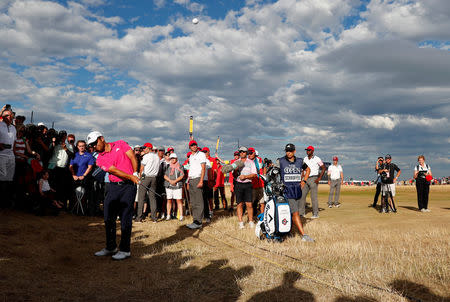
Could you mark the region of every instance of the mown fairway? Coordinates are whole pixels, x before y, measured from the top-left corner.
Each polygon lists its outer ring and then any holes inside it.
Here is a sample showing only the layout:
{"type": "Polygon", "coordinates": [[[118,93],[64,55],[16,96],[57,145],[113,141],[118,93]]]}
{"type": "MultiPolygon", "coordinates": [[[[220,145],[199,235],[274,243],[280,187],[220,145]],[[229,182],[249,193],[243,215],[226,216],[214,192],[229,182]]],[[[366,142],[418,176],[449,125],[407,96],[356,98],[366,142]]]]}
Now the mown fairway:
{"type": "Polygon", "coordinates": [[[188,230],[184,225],[190,222],[190,218],[183,222],[176,221],[153,223],[147,222],[133,225],[132,258],[122,262],[115,262],[108,258],[95,258],[92,253],[104,247],[104,231],[102,218],[82,217],[63,214],[57,217],[41,217],[9,210],[0,211],[0,299],[7,301],[245,301],[450,301],[450,254],[449,250],[450,226],[450,186],[432,186],[430,196],[430,213],[417,212],[415,187],[397,187],[397,214],[380,214],[368,205],[373,199],[374,188],[356,187],[344,188],[341,197],[343,207],[327,209],[327,186],[322,186],[319,193],[320,219],[310,220],[311,213],[306,214],[305,229],[317,243],[303,243],[297,233],[281,244],[258,241],[252,229],[239,230],[236,217],[218,210],[211,224],[196,232],[188,230]]]}

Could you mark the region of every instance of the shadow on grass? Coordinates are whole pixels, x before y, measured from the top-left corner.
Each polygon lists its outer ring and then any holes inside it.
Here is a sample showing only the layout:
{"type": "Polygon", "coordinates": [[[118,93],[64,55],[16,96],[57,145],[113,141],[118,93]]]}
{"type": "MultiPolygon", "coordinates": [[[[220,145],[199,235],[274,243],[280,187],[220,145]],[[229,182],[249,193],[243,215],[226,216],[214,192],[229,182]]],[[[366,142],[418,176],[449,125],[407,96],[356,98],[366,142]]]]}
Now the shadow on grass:
{"type": "Polygon", "coordinates": [[[334,300],[334,302],[361,302],[378,301],[375,299],[364,296],[358,296],[354,298],[351,297],[341,296],[334,300]]]}
{"type": "Polygon", "coordinates": [[[297,272],[291,271],[289,272],[285,272],[283,276],[283,280],[281,285],[272,289],[256,294],[246,301],[252,302],[269,301],[315,301],[314,295],[310,292],[299,289],[295,287],[295,282],[301,278],[301,275],[297,272]]]}
{"type": "Polygon", "coordinates": [[[417,207],[407,206],[398,206],[399,208],[403,208],[413,211],[419,212],[419,209],[417,207]]]}
{"type": "Polygon", "coordinates": [[[450,208],[445,207],[441,207],[443,208],[441,209],[450,210],[450,208]]]}
{"type": "Polygon", "coordinates": [[[427,287],[423,285],[419,284],[406,280],[397,279],[390,283],[389,286],[392,289],[401,294],[409,301],[422,301],[445,302],[450,302],[450,296],[446,297],[436,295],[427,287]]]}

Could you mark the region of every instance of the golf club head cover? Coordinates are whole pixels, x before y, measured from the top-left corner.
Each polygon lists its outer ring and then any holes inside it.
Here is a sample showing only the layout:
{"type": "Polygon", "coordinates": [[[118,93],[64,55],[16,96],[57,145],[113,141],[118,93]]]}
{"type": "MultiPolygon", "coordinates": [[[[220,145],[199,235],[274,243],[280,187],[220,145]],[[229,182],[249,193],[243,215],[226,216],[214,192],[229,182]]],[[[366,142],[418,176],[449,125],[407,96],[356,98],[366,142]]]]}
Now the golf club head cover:
{"type": "Polygon", "coordinates": [[[238,160],[233,163],[222,166],[221,171],[225,174],[230,172],[236,169],[239,169],[244,167],[244,162],[240,161],[242,160],[238,160]]]}

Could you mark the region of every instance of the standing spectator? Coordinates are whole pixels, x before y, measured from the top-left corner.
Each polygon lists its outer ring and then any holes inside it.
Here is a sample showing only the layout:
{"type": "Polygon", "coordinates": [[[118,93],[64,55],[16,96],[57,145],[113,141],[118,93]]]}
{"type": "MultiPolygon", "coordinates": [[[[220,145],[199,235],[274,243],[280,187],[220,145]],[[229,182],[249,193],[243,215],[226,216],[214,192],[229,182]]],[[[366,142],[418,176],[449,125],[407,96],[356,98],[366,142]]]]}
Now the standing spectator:
{"type": "Polygon", "coordinates": [[[252,229],[254,226],[253,218],[252,191],[252,179],[257,177],[257,172],[256,167],[253,161],[247,158],[248,149],[245,147],[239,147],[240,160],[245,163],[242,169],[233,171],[234,177],[236,180],[235,189],[237,208],[237,212],[239,223],[239,228],[242,229],[244,228],[243,215],[243,206],[245,202],[248,216],[249,225],[252,229]]]}
{"type": "Polygon", "coordinates": [[[95,159],[92,154],[86,151],[87,146],[85,140],[79,140],[76,144],[77,151],[75,154],[74,158],[70,160],[69,170],[70,170],[74,183],[75,187],[80,186],[85,187],[85,195],[87,197],[88,215],[94,216],[98,209],[94,195],[93,188],[93,181],[91,177],[91,172],[95,163],[95,159]]]}
{"type": "Polygon", "coordinates": [[[290,143],[285,146],[285,156],[278,159],[277,162],[277,166],[280,167],[281,178],[285,187],[284,194],[288,200],[290,209],[292,216],[292,222],[297,228],[302,237],[302,241],[313,241],[309,236],[305,234],[299,212],[300,202],[302,195],[302,189],[309,178],[310,168],[307,166],[302,181],[303,160],[295,156],[296,151],[295,144],[290,143]]]}
{"type": "Polygon", "coordinates": [[[401,173],[400,168],[395,164],[391,162],[391,155],[387,154],[385,157],[385,161],[380,167],[379,172],[381,176],[382,180],[382,193],[383,199],[382,204],[382,208],[381,212],[385,214],[388,210],[388,207],[389,197],[395,197],[396,190],[395,185],[401,173]],[[397,175],[394,174],[397,172],[397,175]]]}
{"type": "Polygon", "coordinates": [[[342,186],[344,180],[343,171],[341,165],[338,165],[338,157],[334,155],[333,160],[333,164],[329,166],[328,171],[328,183],[330,187],[330,189],[328,201],[328,207],[332,209],[333,203],[333,194],[334,196],[334,206],[336,207],[340,207],[339,199],[341,184],[342,186]]]}
{"type": "Polygon", "coordinates": [[[306,198],[309,191],[313,210],[313,214],[311,219],[315,219],[319,218],[318,193],[318,185],[325,172],[325,167],[323,163],[319,157],[314,155],[314,146],[309,146],[305,149],[307,156],[303,160],[306,165],[310,168],[310,175],[306,182],[306,183],[302,190],[302,196],[300,204],[300,210],[299,212],[301,216],[305,215],[306,198]],[[320,168],[320,174],[318,173],[320,168]]]}
{"type": "Polygon", "coordinates": [[[151,220],[156,223],[157,219],[157,201],[155,193],[157,189],[157,178],[160,168],[161,163],[160,159],[157,154],[149,151],[153,148],[152,143],[144,143],[144,150],[145,154],[142,159],[141,163],[141,167],[139,173],[139,177],[142,183],[142,186],[139,186],[138,193],[138,207],[136,221],[141,222],[142,221],[146,211],[146,207],[145,196],[147,193],[150,202],[151,220]],[[144,187],[147,187],[151,190],[148,190],[144,187]]]}
{"type": "Polygon", "coordinates": [[[109,174],[110,185],[104,203],[104,215],[106,234],[106,247],[100,251],[96,252],[94,256],[104,256],[113,255],[112,258],[116,260],[122,260],[131,256],[130,247],[132,227],[133,205],[136,189],[135,184],[139,183],[136,158],[133,151],[127,143],[122,140],[107,143],[100,132],[94,131],[89,134],[87,138],[87,143],[95,147],[99,153],[97,159],[97,165],[109,174]],[[121,239],[118,251],[117,249],[116,236],[116,218],[120,214],[121,228],[121,239]]]}
{"type": "Polygon", "coordinates": [[[0,121],[0,191],[2,195],[2,201],[1,206],[10,206],[13,202],[12,198],[14,190],[13,189],[13,180],[15,169],[15,158],[13,150],[13,146],[17,135],[16,133],[16,129],[12,123],[12,111],[3,106],[0,116],[2,117],[2,121],[0,121]]]}
{"type": "Polygon", "coordinates": [[[52,143],[50,147],[50,151],[52,155],[50,159],[48,164],[48,168],[51,173],[51,181],[57,193],[58,198],[63,204],[65,209],[67,206],[67,202],[72,196],[72,187],[71,174],[69,170],[69,164],[70,160],[74,154],[72,145],[66,145],[67,133],[63,130],[58,133],[58,135],[52,138],[52,143]]]}
{"type": "MultiPolygon", "coordinates": [[[[230,200],[230,205],[229,212],[233,212],[234,208],[235,196],[235,189],[234,191],[235,184],[235,180],[233,176],[233,173],[228,173],[229,177],[228,181],[230,186],[230,191],[231,195],[230,200]]],[[[234,158],[229,161],[229,164],[231,164],[235,162],[235,161],[239,159],[239,151],[235,151],[234,154],[234,158]]],[[[219,159],[220,163],[224,164],[226,162],[220,158],[216,152],[215,156],[219,159]]]]}
{"type": "Polygon", "coordinates": [[[418,165],[414,169],[414,178],[416,181],[416,186],[418,203],[418,207],[419,211],[426,212],[431,212],[428,208],[429,190],[430,185],[430,181],[432,178],[432,174],[431,169],[429,165],[425,163],[425,158],[423,154],[418,157],[418,165]]]}
{"type": "Polygon", "coordinates": [[[221,198],[224,211],[225,210],[227,210],[227,202],[224,185],[225,177],[222,171],[221,170],[222,166],[219,159],[216,156],[216,175],[215,177],[216,181],[213,189],[214,195],[214,200],[215,204],[219,204],[219,193],[221,198]]]}
{"type": "Polygon", "coordinates": [[[159,173],[158,171],[157,179],[156,192],[158,193],[157,200],[157,210],[160,214],[160,218],[163,219],[165,218],[166,204],[166,200],[164,182],[164,174],[167,163],[165,156],[165,148],[164,146],[160,146],[158,147],[157,148],[157,154],[160,160],[159,173]]]}
{"type": "Polygon", "coordinates": [[[263,213],[264,207],[264,182],[261,175],[265,175],[265,168],[262,159],[256,155],[256,150],[251,146],[248,150],[248,158],[254,162],[256,169],[257,173],[257,177],[252,179],[252,202],[254,213],[258,214],[257,213],[259,207],[263,213]]]}
{"type": "Polygon", "coordinates": [[[188,228],[193,229],[198,229],[202,227],[202,221],[204,214],[204,206],[202,189],[204,184],[204,179],[206,171],[206,164],[207,160],[205,154],[199,150],[197,142],[194,140],[189,141],[189,147],[192,153],[189,159],[189,172],[188,176],[189,186],[189,192],[191,204],[193,220],[193,223],[187,225],[188,228]]]}
{"type": "Polygon", "coordinates": [[[204,209],[205,207],[204,214],[207,223],[212,219],[213,213],[213,189],[215,182],[214,176],[216,167],[215,159],[210,156],[210,151],[208,147],[204,147],[201,151],[205,154],[207,160],[206,165],[206,170],[204,179],[203,192],[204,204],[205,202],[204,209]]]}
{"type": "Polygon", "coordinates": [[[173,201],[177,200],[176,201],[178,216],[180,221],[184,220],[183,215],[183,210],[182,189],[184,174],[183,168],[178,161],[176,153],[170,153],[170,163],[166,170],[164,175],[166,191],[167,201],[167,216],[166,220],[171,220],[172,207],[173,201]]]}
{"type": "Polygon", "coordinates": [[[74,154],[78,152],[77,145],[76,147],[75,140],[75,135],[73,134],[68,134],[67,136],[67,140],[68,144],[72,146],[72,151],[73,149],[74,154]]]}
{"type": "Polygon", "coordinates": [[[376,190],[374,198],[373,204],[369,205],[371,206],[374,208],[375,208],[378,201],[378,198],[380,194],[381,190],[381,178],[379,172],[378,174],[379,167],[384,163],[384,159],[381,155],[379,158],[378,156],[377,162],[375,168],[375,170],[377,174],[376,186],[376,190]]]}

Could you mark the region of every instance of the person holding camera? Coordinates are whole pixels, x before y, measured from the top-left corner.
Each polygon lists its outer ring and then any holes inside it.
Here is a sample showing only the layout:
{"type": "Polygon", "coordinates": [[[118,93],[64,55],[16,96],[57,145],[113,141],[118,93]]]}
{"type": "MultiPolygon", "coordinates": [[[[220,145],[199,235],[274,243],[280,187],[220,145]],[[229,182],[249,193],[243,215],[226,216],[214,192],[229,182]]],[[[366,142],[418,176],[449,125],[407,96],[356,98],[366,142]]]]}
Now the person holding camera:
{"type": "Polygon", "coordinates": [[[17,135],[16,133],[16,129],[12,123],[13,119],[13,114],[9,106],[4,106],[1,111],[0,116],[2,117],[2,121],[0,121],[0,192],[2,192],[2,206],[9,206],[12,201],[13,189],[13,180],[15,169],[15,156],[13,150],[13,146],[17,135]]]}
{"type": "Polygon", "coordinates": [[[391,199],[394,212],[395,208],[393,205],[393,197],[395,197],[395,184],[401,174],[400,168],[395,164],[391,162],[391,157],[388,153],[385,157],[385,161],[380,167],[378,171],[381,177],[382,187],[381,186],[382,198],[382,208],[381,212],[384,213],[388,212],[388,202],[389,196],[391,199]],[[395,176],[395,171],[397,173],[395,176]]]}
{"type": "Polygon", "coordinates": [[[430,181],[433,179],[431,169],[429,165],[425,163],[425,158],[423,154],[418,157],[418,165],[414,169],[414,178],[416,181],[416,186],[418,202],[418,207],[419,211],[424,212],[431,212],[428,208],[428,203],[429,193],[430,181]]]}
{"type": "Polygon", "coordinates": [[[378,198],[380,194],[381,190],[381,177],[378,171],[380,167],[384,162],[384,158],[381,156],[379,157],[378,157],[375,168],[375,170],[377,174],[376,186],[376,190],[374,198],[373,204],[369,205],[374,208],[375,208],[378,201],[378,198]]]}
{"type": "Polygon", "coordinates": [[[48,163],[48,168],[51,172],[51,179],[58,196],[58,198],[63,204],[65,209],[67,206],[67,202],[72,196],[72,180],[71,174],[69,168],[70,159],[74,157],[74,151],[72,145],[68,144],[66,146],[67,132],[62,129],[56,136],[52,137],[52,142],[49,150],[52,155],[48,163]]]}

